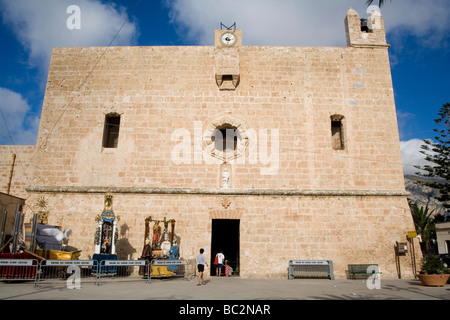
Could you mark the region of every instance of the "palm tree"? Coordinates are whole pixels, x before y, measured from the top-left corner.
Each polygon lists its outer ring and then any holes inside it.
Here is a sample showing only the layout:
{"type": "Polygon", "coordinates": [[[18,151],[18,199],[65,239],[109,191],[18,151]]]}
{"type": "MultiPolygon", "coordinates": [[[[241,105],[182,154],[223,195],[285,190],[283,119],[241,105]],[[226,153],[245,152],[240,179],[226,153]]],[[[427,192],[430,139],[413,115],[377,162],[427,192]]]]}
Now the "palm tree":
{"type": "Polygon", "coordinates": [[[413,220],[417,234],[421,236],[422,240],[421,242],[422,251],[425,255],[431,248],[430,244],[435,238],[435,230],[434,217],[433,215],[435,210],[434,209],[430,211],[428,204],[424,207],[423,206],[419,207],[415,203],[411,202],[409,203],[413,220]]]}

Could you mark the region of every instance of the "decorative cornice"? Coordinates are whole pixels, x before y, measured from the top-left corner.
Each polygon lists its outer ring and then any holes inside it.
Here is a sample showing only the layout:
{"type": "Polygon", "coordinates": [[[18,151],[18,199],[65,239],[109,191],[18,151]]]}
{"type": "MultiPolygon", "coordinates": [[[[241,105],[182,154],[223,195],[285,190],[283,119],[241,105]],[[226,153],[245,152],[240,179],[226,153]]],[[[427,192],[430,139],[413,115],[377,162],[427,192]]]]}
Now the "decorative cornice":
{"type": "Polygon", "coordinates": [[[25,190],[30,193],[99,193],[104,194],[108,192],[115,194],[157,194],[180,195],[219,195],[242,196],[297,196],[320,197],[338,197],[345,196],[356,197],[360,196],[365,197],[389,197],[396,196],[405,197],[410,195],[404,190],[311,190],[289,189],[225,189],[203,188],[177,188],[155,187],[114,187],[92,186],[30,186],[25,190]]]}
{"type": "Polygon", "coordinates": [[[388,48],[391,46],[388,44],[378,44],[364,43],[352,42],[351,47],[360,48],[388,48]]]}

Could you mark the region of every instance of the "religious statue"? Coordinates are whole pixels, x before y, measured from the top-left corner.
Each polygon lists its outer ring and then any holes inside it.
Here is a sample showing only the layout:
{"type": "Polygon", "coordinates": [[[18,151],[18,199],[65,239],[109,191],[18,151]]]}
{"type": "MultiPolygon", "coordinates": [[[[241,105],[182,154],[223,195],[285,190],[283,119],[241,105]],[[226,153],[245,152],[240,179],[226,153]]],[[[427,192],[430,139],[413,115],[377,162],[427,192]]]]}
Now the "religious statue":
{"type": "MultiPolygon", "coordinates": [[[[139,259],[142,260],[159,260],[174,259],[175,256],[171,254],[175,251],[173,245],[175,230],[175,219],[167,220],[165,216],[163,220],[155,220],[150,216],[145,219],[145,232],[144,239],[145,243],[142,255],[139,259]],[[171,226],[171,231],[168,230],[169,222],[171,226]],[[154,223],[153,227],[149,226],[152,222],[154,223]],[[151,227],[154,233],[151,236],[151,227]],[[151,255],[147,258],[146,258],[147,254],[151,255]],[[162,231],[162,225],[164,226],[162,231]]],[[[165,276],[164,277],[172,276],[175,273],[169,270],[169,266],[161,265],[152,265],[150,262],[151,270],[151,277],[165,276]]],[[[140,275],[145,274],[145,267],[140,268],[140,275]]],[[[178,253],[175,254],[178,258],[178,253]]]]}
{"type": "Polygon", "coordinates": [[[102,218],[103,218],[108,221],[111,221],[115,219],[115,217],[113,209],[113,195],[110,193],[106,193],[104,197],[104,209],[102,213],[102,218]]]}
{"type": "Polygon", "coordinates": [[[151,259],[152,249],[150,244],[150,240],[148,239],[146,239],[145,244],[143,248],[141,258],[146,258],[151,259]]]}
{"type": "Polygon", "coordinates": [[[153,227],[153,232],[152,245],[153,249],[157,248],[159,240],[161,236],[161,228],[159,225],[159,221],[156,221],[153,227]]]}
{"type": "Polygon", "coordinates": [[[227,169],[228,168],[225,168],[222,175],[222,182],[223,182],[222,186],[223,188],[227,188],[231,187],[229,185],[229,181],[230,175],[227,169]]]}
{"type": "Polygon", "coordinates": [[[95,254],[110,254],[114,255],[116,252],[116,245],[118,238],[118,233],[117,224],[121,218],[118,216],[116,216],[113,210],[113,194],[108,192],[104,196],[104,208],[101,215],[97,215],[95,219],[97,223],[94,242],[95,246],[95,254]]]}
{"type": "MultiPolygon", "coordinates": [[[[170,249],[169,254],[169,260],[178,260],[179,258],[179,248],[177,244],[177,240],[175,239],[174,238],[173,244],[170,249]]],[[[166,268],[170,271],[174,271],[178,269],[180,267],[177,265],[171,265],[166,268]]]]}
{"type": "Polygon", "coordinates": [[[110,193],[106,193],[104,199],[104,211],[113,211],[113,195],[110,193]]]}
{"type": "Polygon", "coordinates": [[[168,234],[166,233],[164,233],[164,240],[161,245],[161,250],[163,251],[163,255],[168,257],[171,246],[171,244],[169,240],[168,242],[168,234]]]}
{"type": "Polygon", "coordinates": [[[110,246],[108,242],[109,241],[105,241],[102,243],[101,252],[102,253],[110,254],[110,246]]]}
{"type": "MultiPolygon", "coordinates": [[[[141,256],[139,259],[140,260],[148,260],[150,265],[152,258],[152,248],[150,243],[150,239],[147,238],[145,241],[145,244],[143,248],[141,256]]],[[[139,275],[143,275],[141,276],[147,275],[148,271],[145,266],[140,266],[139,271],[139,275]]]]}

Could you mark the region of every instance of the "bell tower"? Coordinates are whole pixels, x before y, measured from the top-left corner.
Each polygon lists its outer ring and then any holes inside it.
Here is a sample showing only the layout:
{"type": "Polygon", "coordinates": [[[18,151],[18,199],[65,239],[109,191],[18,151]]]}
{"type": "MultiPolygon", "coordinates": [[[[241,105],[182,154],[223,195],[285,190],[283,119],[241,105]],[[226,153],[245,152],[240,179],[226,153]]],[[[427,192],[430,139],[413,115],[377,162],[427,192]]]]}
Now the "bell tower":
{"type": "Polygon", "coordinates": [[[240,62],[239,48],[242,44],[242,35],[241,30],[235,30],[235,23],[234,25],[234,29],[227,27],[225,29],[215,30],[215,58],[216,62],[215,75],[216,83],[220,91],[225,90],[231,91],[236,89],[240,80],[240,75],[239,60],[240,62]]]}
{"type": "Polygon", "coordinates": [[[369,18],[367,19],[361,19],[357,12],[350,7],[345,18],[345,25],[347,44],[350,47],[390,47],[386,42],[386,38],[383,17],[379,11],[373,10],[369,18]]]}

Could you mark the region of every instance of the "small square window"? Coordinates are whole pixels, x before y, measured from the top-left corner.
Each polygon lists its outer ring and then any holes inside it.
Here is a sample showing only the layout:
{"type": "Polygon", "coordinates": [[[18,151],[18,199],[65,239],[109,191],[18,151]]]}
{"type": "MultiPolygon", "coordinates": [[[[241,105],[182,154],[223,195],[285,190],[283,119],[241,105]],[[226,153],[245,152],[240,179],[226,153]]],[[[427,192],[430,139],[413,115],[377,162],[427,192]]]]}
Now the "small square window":
{"type": "Polygon", "coordinates": [[[235,90],[239,83],[240,79],[240,75],[238,74],[216,74],[216,83],[220,90],[235,90]]]}

